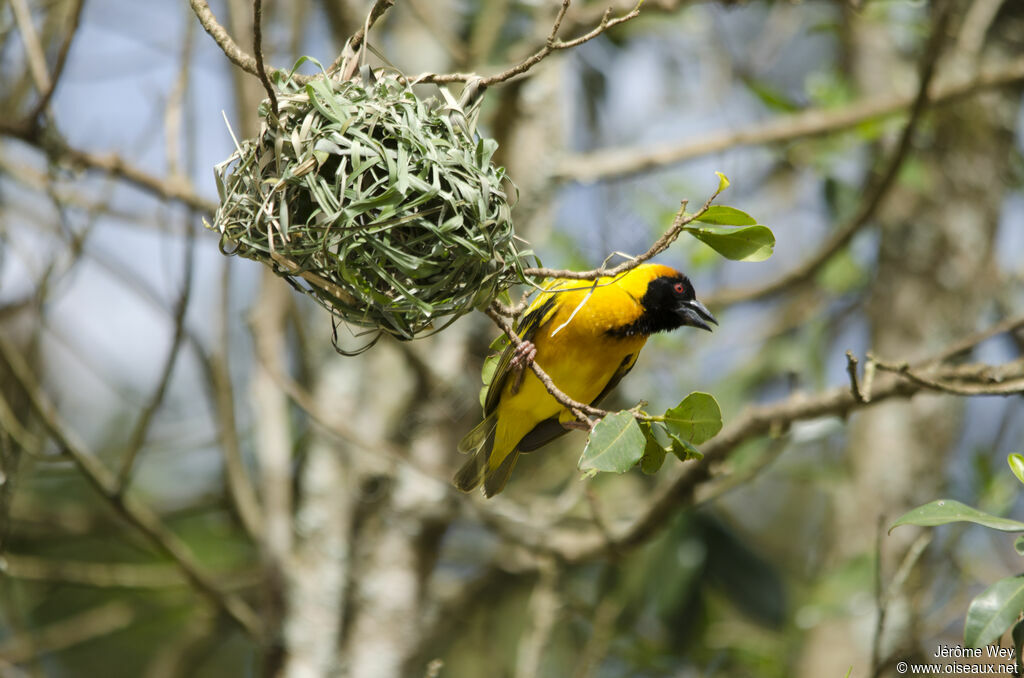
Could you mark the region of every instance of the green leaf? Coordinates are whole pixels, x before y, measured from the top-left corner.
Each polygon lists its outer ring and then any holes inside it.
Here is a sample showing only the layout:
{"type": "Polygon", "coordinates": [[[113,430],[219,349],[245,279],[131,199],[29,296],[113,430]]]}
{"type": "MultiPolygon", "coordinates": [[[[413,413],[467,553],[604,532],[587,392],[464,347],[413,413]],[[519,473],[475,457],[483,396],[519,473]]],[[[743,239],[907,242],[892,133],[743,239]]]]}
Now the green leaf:
{"type": "Polygon", "coordinates": [[[589,435],[588,440],[577,467],[582,471],[623,473],[631,468],[643,457],[646,444],[646,437],[632,414],[628,412],[617,412],[608,415],[598,422],[589,435]]]}
{"type": "Polygon", "coordinates": [[[667,450],[655,437],[651,426],[655,424],[660,424],[660,422],[644,422],[640,426],[646,440],[644,451],[640,464],[642,472],[649,475],[656,474],[663,464],[666,456],[667,450]]]}
{"type": "Polygon", "coordinates": [[[672,453],[681,461],[698,460],[703,458],[703,455],[695,446],[673,433],[668,433],[669,437],[672,443],[671,448],[672,453]]]}
{"type": "Polygon", "coordinates": [[[774,235],[770,229],[762,225],[755,225],[739,228],[734,228],[718,226],[686,227],[686,231],[715,250],[728,259],[740,261],[763,261],[772,255],[775,243],[774,235]]]}
{"type": "Polygon", "coordinates": [[[1024,483],[1024,455],[1017,453],[1008,455],[1007,461],[1010,468],[1014,474],[1021,483],[1024,483]]]}
{"type": "Polygon", "coordinates": [[[716,194],[720,193],[730,186],[730,182],[726,176],[721,172],[716,171],[715,173],[719,179],[719,184],[717,189],[716,194]]]}
{"type": "Polygon", "coordinates": [[[677,406],[666,411],[663,416],[663,421],[670,435],[677,437],[682,442],[699,445],[716,435],[722,429],[722,420],[720,408],[714,397],[709,394],[701,392],[695,392],[690,394],[680,402],[677,406]]]}
{"type": "Polygon", "coordinates": [[[1014,547],[1018,554],[1024,556],[1024,535],[1016,537],[1014,544],[1014,547]]]}
{"type": "Polygon", "coordinates": [[[943,499],[934,501],[909,511],[901,517],[889,528],[890,533],[897,526],[908,524],[922,526],[936,526],[954,522],[971,522],[993,529],[1005,532],[1024,532],[1024,523],[1010,519],[992,515],[968,506],[954,500],[943,499]]]}
{"type": "Polygon", "coordinates": [[[981,647],[995,641],[1014,624],[1024,608],[1024,575],[1016,575],[996,582],[976,597],[971,603],[968,609],[965,623],[964,636],[965,645],[971,647],[981,647]]]}
{"type": "Polygon", "coordinates": [[[711,205],[696,221],[698,222],[717,225],[745,226],[756,225],[758,222],[750,215],[736,208],[722,205],[711,205]]]}

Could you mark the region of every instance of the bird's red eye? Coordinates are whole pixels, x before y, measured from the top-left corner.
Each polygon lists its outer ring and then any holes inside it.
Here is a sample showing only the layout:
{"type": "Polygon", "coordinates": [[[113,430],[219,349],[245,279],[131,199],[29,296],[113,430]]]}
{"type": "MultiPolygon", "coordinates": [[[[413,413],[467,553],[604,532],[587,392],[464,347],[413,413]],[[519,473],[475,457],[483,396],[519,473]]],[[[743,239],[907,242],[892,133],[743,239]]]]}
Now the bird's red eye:
{"type": "Polygon", "coordinates": [[[678,282],[674,284],[674,289],[675,293],[682,295],[685,293],[685,286],[682,282],[678,282]]]}

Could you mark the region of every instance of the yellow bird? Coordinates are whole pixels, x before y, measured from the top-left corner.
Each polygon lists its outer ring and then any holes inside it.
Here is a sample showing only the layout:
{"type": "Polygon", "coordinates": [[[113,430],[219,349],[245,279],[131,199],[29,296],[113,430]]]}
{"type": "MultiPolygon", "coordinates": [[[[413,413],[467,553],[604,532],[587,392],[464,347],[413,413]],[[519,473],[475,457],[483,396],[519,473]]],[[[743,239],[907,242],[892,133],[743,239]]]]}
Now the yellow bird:
{"type": "Polygon", "coordinates": [[[614,278],[602,277],[597,282],[557,278],[547,283],[525,313],[515,332],[524,342],[518,351],[510,344],[502,354],[484,401],[484,420],[459,443],[459,451],[475,453],[455,474],[454,485],[467,493],[482,483],[487,498],[503,490],[520,452],[532,452],[575,427],[575,417],[551,395],[525,364],[534,359],[561,391],[578,402],[595,404],[601,401],[632,368],[649,335],[687,325],[710,331],[709,323],[718,323],[705,306],[697,300],[690,279],[670,267],[645,263],[614,278]]]}

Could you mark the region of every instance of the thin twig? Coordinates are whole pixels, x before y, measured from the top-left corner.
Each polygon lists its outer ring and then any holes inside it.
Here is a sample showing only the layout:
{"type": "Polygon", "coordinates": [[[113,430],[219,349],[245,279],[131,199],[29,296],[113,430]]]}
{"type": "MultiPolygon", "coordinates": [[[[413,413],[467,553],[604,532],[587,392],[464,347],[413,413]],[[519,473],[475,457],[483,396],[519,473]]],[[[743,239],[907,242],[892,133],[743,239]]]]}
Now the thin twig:
{"type": "Polygon", "coordinates": [[[859,403],[866,403],[867,401],[860,388],[857,374],[858,360],[850,350],[847,350],[845,355],[847,359],[847,371],[849,375],[851,392],[855,399],[859,403]]]}
{"type": "Polygon", "coordinates": [[[253,0],[254,21],[253,26],[253,37],[254,51],[257,73],[260,80],[268,96],[275,121],[279,118],[278,104],[275,90],[268,77],[264,61],[262,42],[262,0],[253,0]]]}
{"type": "Polygon", "coordinates": [[[340,77],[341,80],[347,80],[354,74],[357,64],[357,57],[365,42],[368,31],[394,4],[394,0],[375,0],[361,28],[350,37],[341,53],[327,69],[328,75],[333,75],[340,67],[345,66],[340,77]]]}
{"type": "Polygon", "coordinates": [[[926,374],[922,371],[914,368],[908,362],[890,362],[882,360],[870,353],[867,358],[881,370],[896,374],[926,389],[964,396],[995,395],[1006,396],[1024,393],[1024,377],[1014,374],[1007,379],[999,375],[996,369],[983,365],[983,374],[979,376],[954,374],[947,378],[937,375],[926,374]],[[952,383],[949,378],[962,379],[964,375],[973,377],[975,383],[952,383]]]}
{"type": "Polygon", "coordinates": [[[188,219],[185,223],[185,250],[183,258],[183,277],[181,290],[174,311],[174,331],[171,344],[166,355],[158,384],[148,402],[142,410],[129,438],[128,444],[117,479],[117,495],[123,494],[130,483],[135,460],[144,443],[154,415],[163,402],[185,339],[185,317],[191,296],[195,251],[195,234],[191,225],[192,221],[188,219]]]}
{"type": "Polygon", "coordinates": [[[28,117],[29,121],[38,122],[39,117],[47,108],[57,88],[65,67],[72,43],[77,34],[84,5],[84,0],[75,0],[75,5],[72,10],[70,24],[67,35],[61,45],[48,87],[42,93],[28,117]]]}
{"type": "Polygon", "coordinates": [[[31,75],[36,87],[39,92],[44,93],[50,89],[52,82],[47,69],[45,53],[32,20],[31,12],[25,0],[11,0],[11,6],[18,29],[21,36],[31,75]]]}
{"type": "Polygon", "coordinates": [[[674,218],[671,227],[644,253],[628,260],[617,266],[609,269],[603,267],[583,272],[559,269],[541,268],[527,268],[523,270],[524,275],[539,278],[563,278],[579,280],[593,280],[603,277],[613,277],[618,276],[634,268],[656,256],[667,249],[679,236],[687,225],[700,218],[709,208],[722,189],[717,189],[695,214],[686,214],[687,200],[682,201],[681,206],[674,218]]]}
{"type": "MultiPolygon", "coordinates": [[[[553,397],[570,411],[579,422],[586,425],[588,429],[593,427],[594,423],[590,416],[602,418],[610,412],[577,401],[573,399],[558,388],[550,377],[535,361],[529,361],[529,367],[553,397]]],[[[485,312],[508,337],[513,347],[518,348],[523,342],[507,320],[494,306],[487,308],[485,312]]]]}
{"type": "MultiPolygon", "coordinates": [[[[578,46],[597,37],[613,27],[631,20],[639,16],[643,0],[636,3],[632,10],[618,17],[611,17],[610,10],[605,12],[599,24],[585,34],[567,41],[557,40],[557,34],[570,4],[570,0],[563,0],[545,44],[525,59],[503,71],[480,79],[480,87],[485,88],[511,79],[527,72],[554,52],[578,46]]],[[[479,77],[476,73],[454,73],[444,74],[424,73],[411,80],[417,83],[433,83],[438,84],[460,82],[468,82],[479,77]]]]}

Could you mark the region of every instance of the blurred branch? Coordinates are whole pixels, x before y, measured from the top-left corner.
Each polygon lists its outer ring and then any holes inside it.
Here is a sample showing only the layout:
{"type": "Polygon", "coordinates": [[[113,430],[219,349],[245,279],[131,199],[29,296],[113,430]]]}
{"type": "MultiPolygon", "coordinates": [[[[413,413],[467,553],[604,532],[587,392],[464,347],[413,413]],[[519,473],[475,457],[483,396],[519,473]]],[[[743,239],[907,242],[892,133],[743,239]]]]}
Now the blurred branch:
{"type": "Polygon", "coordinates": [[[174,332],[157,386],[149,400],[143,408],[129,438],[128,444],[117,479],[117,493],[123,495],[130,481],[135,460],[144,443],[154,415],[162,404],[184,342],[185,334],[185,316],[191,296],[195,251],[195,234],[190,220],[186,220],[184,225],[185,235],[185,250],[183,258],[182,288],[174,309],[174,332]]]}
{"type": "Polygon", "coordinates": [[[558,564],[551,558],[541,559],[539,566],[539,576],[528,603],[528,624],[521,635],[516,654],[515,678],[534,678],[542,674],[540,670],[544,649],[549,643],[554,630],[561,604],[559,588],[560,572],[558,564]]]}
{"type": "Polygon", "coordinates": [[[2,558],[0,569],[5,575],[17,579],[66,583],[101,588],[163,588],[185,586],[189,585],[178,567],[165,564],[106,563],[42,558],[37,556],[6,553],[2,558]]]}
{"type": "Polygon", "coordinates": [[[149,507],[128,496],[120,496],[116,479],[90,450],[74,438],[46,397],[28,365],[6,338],[0,335],[0,355],[10,368],[15,381],[25,394],[29,406],[53,440],[69,454],[77,467],[92,486],[111,506],[162,552],[174,561],[195,589],[252,636],[259,637],[261,630],[261,621],[244,600],[233,594],[223,592],[199,564],[189,549],[160,519],[149,507]]]}
{"type": "MultiPolygon", "coordinates": [[[[648,149],[616,148],[569,156],[559,162],[552,179],[564,181],[594,182],[626,178],[639,173],[652,171],[698,157],[722,152],[737,147],[778,143],[849,129],[867,121],[904,112],[913,105],[916,94],[882,96],[861,100],[841,109],[814,109],[774,118],[760,125],[749,124],[737,131],[703,135],[696,141],[685,141],[677,144],[663,143],[648,149]]],[[[1019,58],[1003,65],[976,73],[973,77],[953,82],[939,81],[932,89],[928,98],[933,105],[945,104],[989,90],[1018,84],[1024,80],[1024,59],[1019,58]]]]}
{"type": "Polygon", "coordinates": [[[234,390],[231,380],[229,359],[231,348],[228,320],[230,310],[231,265],[225,260],[220,284],[221,293],[218,318],[219,322],[218,348],[204,363],[210,394],[216,414],[227,489],[240,521],[250,537],[256,541],[263,532],[263,514],[254,485],[245,464],[240,443],[235,412],[235,401],[234,390]]]}
{"type": "Polygon", "coordinates": [[[180,202],[205,214],[211,214],[217,209],[217,203],[201,197],[185,177],[162,177],[151,174],[136,166],[129,163],[117,154],[97,154],[73,148],[58,138],[52,130],[35,130],[28,126],[10,121],[0,120],[0,135],[8,136],[19,139],[40,149],[55,161],[64,163],[75,169],[82,168],[105,173],[165,200],[180,202]]]}
{"type": "Polygon", "coordinates": [[[43,90],[39,99],[27,119],[31,121],[37,121],[39,116],[46,110],[62,76],[69,52],[73,41],[78,32],[82,12],[84,5],[84,0],[75,0],[75,4],[71,14],[71,20],[66,37],[61,45],[54,68],[47,87],[43,90]]]}
{"type": "Polygon", "coordinates": [[[953,3],[943,3],[936,19],[919,63],[919,86],[910,110],[909,118],[889,159],[884,163],[882,171],[864,188],[865,194],[856,211],[847,222],[834,231],[820,248],[797,267],[766,284],[752,288],[720,291],[705,302],[715,305],[728,305],[756,300],[777,294],[793,286],[807,282],[837,253],[845,247],[860,230],[866,226],[873,217],[892,186],[909,152],[915,131],[928,104],[928,92],[945,38],[953,3]]]}
{"type": "Polygon", "coordinates": [[[279,634],[278,626],[286,619],[286,576],[294,540],[292,520],[294,507],[293,484],[292,426],[287,398],[277,386],[272,375],[272,371],[282,371],[287,348],[284,333],[285,320],[290,291],[277,276],[266,268],[261,275],[260,303],[255,308],[251,318],[251,330],[257,356],[251,380],[251,392],[255,429],[253,433],[262,503],[262,530],[258,538],[264,569],[264,615],[273,620],[275,636],[279,634]]]}
{"type": "Polygon", "coordinates": [[[11,0],[11,6],[18,29],[21,36],[31,75],[38,91],[44,94],[51,89],[51,81],[46,63],[45,53],[32,20],[31,11],[26,0],[11,0]]]}
{"type": "Polygon", "coordinates": [[[134,609],[125,602],[115,601],[63,619],[48,626],[38,629],[34,629],[23,634],[6,638],[0,645],[0,668],[5,661],[14,664],[26,663],[42,655],[57,651],[110,634],[128,627],[138,617],[134,609]]]}

